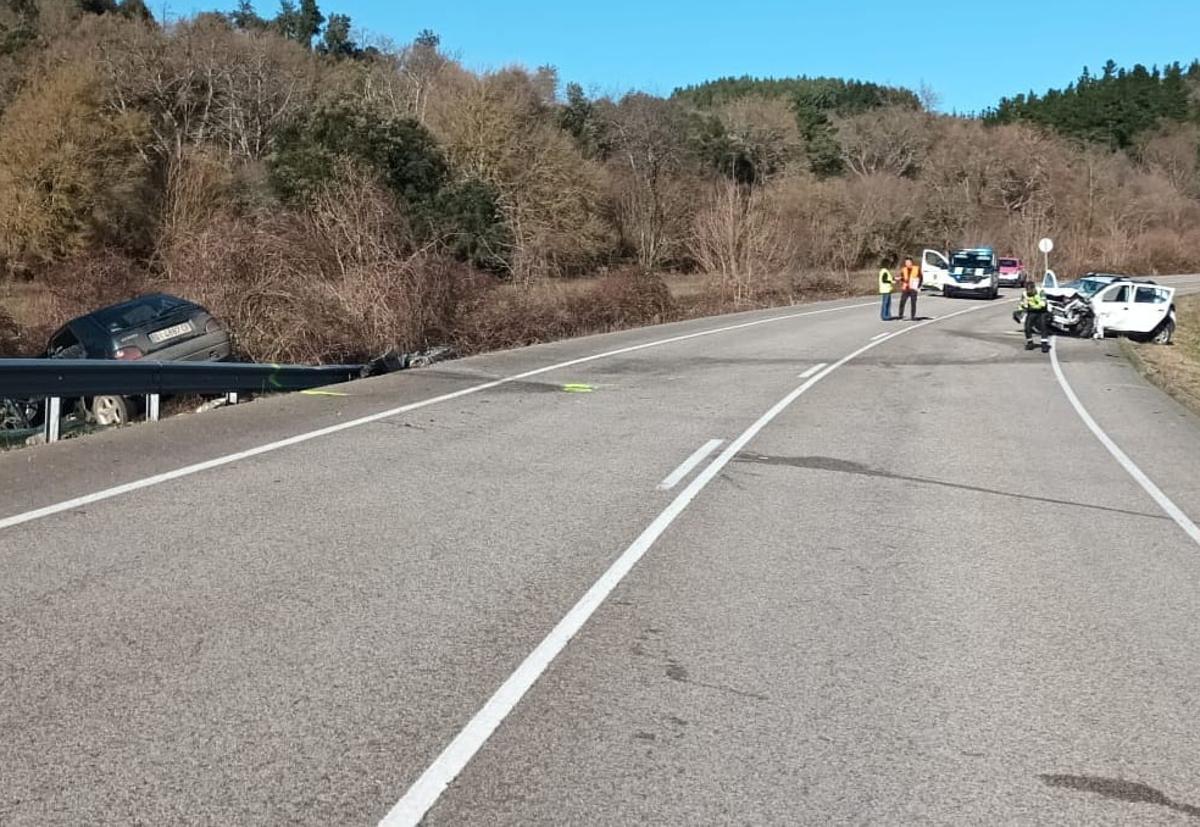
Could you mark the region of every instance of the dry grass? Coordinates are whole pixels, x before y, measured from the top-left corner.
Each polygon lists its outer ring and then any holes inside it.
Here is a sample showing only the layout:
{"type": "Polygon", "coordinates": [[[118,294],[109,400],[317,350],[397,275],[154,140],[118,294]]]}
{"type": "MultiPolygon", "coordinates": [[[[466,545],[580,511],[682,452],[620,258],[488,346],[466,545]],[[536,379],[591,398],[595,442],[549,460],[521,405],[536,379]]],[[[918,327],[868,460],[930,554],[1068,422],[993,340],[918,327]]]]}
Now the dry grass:
{"type": "Polygon", "coordinates": [[[0,357],[26,356],[35,354],[41,350],[51,329],[47,319],[56,318],[54,307],[56,303],[48,288],[44,285],[17,281],[0,284],[0,357]]]}
{"type": "Polygon", "coordinates": [[[1143,375],[1195,412],[1200,415],[1200,296],[1186,296],[1178,299],[1176,303],[1178,323],[1172,346],[1167,347],[1151,344],[1136,344],[1123,339],[1123,346],[1143,375]]]}
{"type": "Polygon", "coordinates": [[[0,285],[0,305],[18,324],[27,325],[33,320],[33,315],[37,304],[45,294],[45,288],[37,283],[18,281],[11,281],[0,285]]]}

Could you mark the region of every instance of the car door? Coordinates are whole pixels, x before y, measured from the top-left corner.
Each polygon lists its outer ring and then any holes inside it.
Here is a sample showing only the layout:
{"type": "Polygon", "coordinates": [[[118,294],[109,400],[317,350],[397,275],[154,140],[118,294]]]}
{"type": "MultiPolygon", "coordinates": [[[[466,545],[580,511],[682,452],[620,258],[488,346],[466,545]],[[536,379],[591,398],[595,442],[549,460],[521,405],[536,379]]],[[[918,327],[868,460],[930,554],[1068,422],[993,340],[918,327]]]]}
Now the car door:
{"type": "Polygon", "coordinates": [[[922,254],[921,262],[922,278],[922,286],[931,289],[941,290],[949,272],[949,262],[945,255],[932,249],[925,249],[922,254]]]}
{"type": "Polygon", "coordinates": [[[1174,294],[1174,289],[1153,285],[1137,285],[1133,292],[1133,301],[1129,309],[1126,322],[1127,326],[1122,330],[1135,333],[1149,333],[1155,330],[1167,316],[1174,294]]]}
{"type": "Polygon", "coordinates": [[[1118,331],[1124,331],[1129,329],[1133,295],[1133,285],[1126,283],[1119,283],[1102,290],[1093,302],[1097,318],[1105,330],[1118,331]]]}

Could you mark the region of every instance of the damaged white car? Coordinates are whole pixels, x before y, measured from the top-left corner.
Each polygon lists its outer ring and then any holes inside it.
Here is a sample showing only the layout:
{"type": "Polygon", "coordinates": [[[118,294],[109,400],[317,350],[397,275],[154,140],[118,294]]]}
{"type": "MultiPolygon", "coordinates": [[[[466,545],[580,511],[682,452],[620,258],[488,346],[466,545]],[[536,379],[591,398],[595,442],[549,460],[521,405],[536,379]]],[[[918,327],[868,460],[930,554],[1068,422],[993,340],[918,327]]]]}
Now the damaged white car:
{"type": "MultiPolygon", "coordinates": [[[[1123,335],[1137,340],[1165,344],[1171,343],[1176,324],[1176,313],[1173,301],[1176,288],[1162,286],[1148,279],[1134,279],[1119,275],[1090,273],[1079,279],[1059,285],[1053,272],[1048,272],[1042,286],[1047,299],[1050,327],[1058,333],[1085,338],[1102,338],[1107,335],[1123,335]]],[[[1023,325],[1023,315],[1018,311],[1013,317],[1023,325]]]]}

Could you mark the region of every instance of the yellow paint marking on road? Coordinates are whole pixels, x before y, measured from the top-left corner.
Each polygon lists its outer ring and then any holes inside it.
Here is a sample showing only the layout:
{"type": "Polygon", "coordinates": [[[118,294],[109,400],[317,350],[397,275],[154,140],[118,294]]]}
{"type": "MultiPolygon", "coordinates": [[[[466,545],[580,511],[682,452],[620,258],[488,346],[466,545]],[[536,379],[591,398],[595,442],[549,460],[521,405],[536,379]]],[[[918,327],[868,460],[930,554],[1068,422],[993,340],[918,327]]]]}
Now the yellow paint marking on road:
{"type": "Polygon", "coordinates": [[[571,383],[569,384],[564,384],[561,389],[565,392],[572,393],[590,393],[595,390],[592,386],[580,383],[571,383]]]}
{"type": "Polygon", "coordinates": [[[304,395],[315,396],[344,397],[348,397],[350,394],[342,392],[314,389],[306,389],[299,392],[304,395]]]}

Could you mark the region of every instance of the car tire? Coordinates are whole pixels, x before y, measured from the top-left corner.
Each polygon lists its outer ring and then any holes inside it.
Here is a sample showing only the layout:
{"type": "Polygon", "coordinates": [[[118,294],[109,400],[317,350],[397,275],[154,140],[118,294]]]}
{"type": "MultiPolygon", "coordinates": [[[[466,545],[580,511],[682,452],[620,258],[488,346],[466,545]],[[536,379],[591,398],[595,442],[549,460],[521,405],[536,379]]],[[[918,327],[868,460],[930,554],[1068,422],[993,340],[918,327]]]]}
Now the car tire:
{"type": "Polygon", "coordinates": [[[1165,345],[1171,344],[1175,327],[1175,323],[1172,319],[1167,319],[1155,330],[1150,339],[1154,344],[1165,345]]]}
{"type": "Polygon", "coordinates": [[[1074,335],[1082,339],[1090,339],[1094,335],[1095,329],[1095,321],[1094,317],[1087,317],[1079,323],[1074,332],[1074,335]]]}
{"type": "Polygon", "coordinates": [[[130,401],[123,396],[106,395],[93,397],[88,406],[89,419],[96,424],[105,426],[128,424],[131,420],[130,401]]]}

